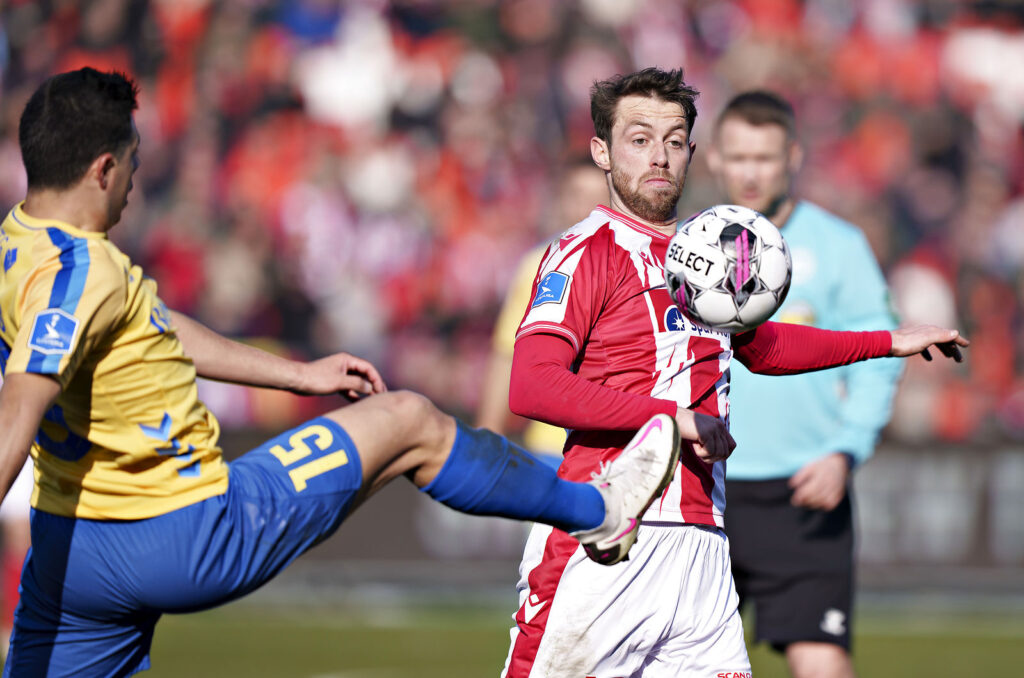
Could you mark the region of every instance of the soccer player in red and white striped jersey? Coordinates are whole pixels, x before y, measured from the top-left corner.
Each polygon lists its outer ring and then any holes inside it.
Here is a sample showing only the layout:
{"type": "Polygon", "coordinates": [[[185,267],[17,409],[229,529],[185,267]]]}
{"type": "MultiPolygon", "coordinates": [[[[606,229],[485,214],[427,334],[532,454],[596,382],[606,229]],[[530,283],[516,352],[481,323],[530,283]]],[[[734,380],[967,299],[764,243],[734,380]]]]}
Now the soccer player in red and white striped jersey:
{"type": "Polygon", "coordinates": [[[768,323],[735,337],[694,324],[680,314],[664,287],[663,265],[669,240],[676,230],[676,208],[695,147],[691,139],[697,92],[682,81],[682,73],[651,68],[594,84],[590,99],[596,134],[590,143],[594,162],[607,173],[611,200],[553,241],[542,260],[529,306],[517,334],[510,388],[510,406],[515,413],[564,427],[569,431],[559,475],[570,480],[588,479],[619,454],[636,430],[654,414],[675,416],[685,443],[672,483],[646,513],[628,560],[609,567],[595,566],[571,536],[547,526],[535,526],[526,545],[518,589],[520,601],[504,676],[510,678],[751,675],[723,528],[725,463],[735,444],[728,432],[729,363],[734,356],[754,372],[782,374],[821,369],[870,358],[923,352],[934,342],[948,356],[967,343],[954,331],[934,328],[873,332],[834,332],[768,323]]]}
{"type": "MultiPolygon", "coordinates": [[[[682,402],[721,427],[720,436],[727,436],[721,422],[726,414],[730,335],[700,327],[682,316],[664,288],[662,266],[670,236],[609,207],[599,206],[583,221],[564,233],[549,249],[542,263],[537,288],[517,336],[516,358],[521,369],[514,372],[516,377],[543,373],[552,377],[516,384],[515,400],[521,412],[541,419],[552,414],[550,407],[538,407],[562,380],[575,382],[580,391],[567,407],[557,407],[560,423],[570,429],[563,473],[587,477],[601,463],[614,458],[633,432],[656,412],[675,416],[682,402]],[[566,370],[566,359],[577,367],[566,370]],[[522,398],[523,389],[532,395],[522,398]]],[[[649,517],[661,521],[722,527],[724,469],[718,464],[706,464],[689,448],[666,495],[649,509],[649,517]]]]}

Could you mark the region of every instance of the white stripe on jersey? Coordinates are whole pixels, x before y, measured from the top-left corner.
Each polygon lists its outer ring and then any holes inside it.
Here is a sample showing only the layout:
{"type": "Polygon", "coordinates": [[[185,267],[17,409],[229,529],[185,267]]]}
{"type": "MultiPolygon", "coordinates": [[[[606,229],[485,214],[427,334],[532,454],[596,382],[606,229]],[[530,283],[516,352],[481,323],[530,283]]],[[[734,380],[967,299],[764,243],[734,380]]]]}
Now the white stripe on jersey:
{"type": "Polygon", "coordinates": [[[542,265],[537,280],[538,284],[550,273],[557,271],[567,275],[568,279],[560,301],[536,304],[537,292],[531,300],[531,306],[522,324],[522,329],[516,335],[517,340],[528,326],[532,329],[542,328],[546,331],[553,331],[569,338],[577,352],[581,349],[581,340],[572,331],[560,324],[565,320],[565,314],[572,289],[573,277],[585,248],[567,251],[567,256],[556,256],[562,252],[553,245],[551,250],[542,265]]]}

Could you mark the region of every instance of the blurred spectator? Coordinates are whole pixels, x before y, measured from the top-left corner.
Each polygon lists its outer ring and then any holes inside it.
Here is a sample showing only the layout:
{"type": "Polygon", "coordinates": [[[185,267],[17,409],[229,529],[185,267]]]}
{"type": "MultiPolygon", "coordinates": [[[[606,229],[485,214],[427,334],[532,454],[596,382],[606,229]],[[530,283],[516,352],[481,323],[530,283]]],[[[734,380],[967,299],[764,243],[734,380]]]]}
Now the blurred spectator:
{"type": "MultiPolygon", "coordinates": [[[[608,185],[604,174],[589,157],[582,157],[564,168],[558,180],[558,189],[544,219],[546,240],[533,248],[517,262],[515,276],[503,302],[491,339],[491,350],[486,374],[483,378],[476,418],[476,425],[504,434],[511,429],[513,422],[521,424],[521,418],[513,415],[509,408],[509,389],[516,333],[533,295],[533,286],[544,255],[557,234],[586,218],[595,205],[604,204],[608,199],[608,185]]],[[[523,442],[530,451],[554,456],[560,462],[566,435],[563,429],[537,421],[529,421],[522,436],[523,442]]]]}
{"type": "MultiPolygon", "coordinates": [[[[976,343],[965,367],[907,371],[890,434],[918,439],[1024,436],[1024,315],[1024,133],[1024,71],[1006,66],[1024,62],[1024,14],[1017,3],[936,0],[804,1],[513,0],[447,3],[436,0],[248,0],[233,3],[204,0],[8,0],[0,11],[0,207],[9,208],[25,188],[15,138],[26,91],[57,70],[86,64],[128,70],[142,84],[142,162],[125,225],[113,233],[120,246],[155,274],[167,302],[233,334],[285,337],[288,350],[317,354],[344,348],[378,361],[391,383],[422,389],[445,407],[467,415],[476,409],[491,327],[519,257],[544,237],[542,214],[564,159],[586,148],[589,135],[588,88],[594,80],[648,65],[682,66],[701,91],[700,112],[717,110],[736,90],[771,87],[793,101],[803,125],[807,158],[799,193],[864,227],[904,312],[939,311],[952,315],[976,343]]],[[[694,163],[680,215],[705,205],[715,191],[702,163],[694,163]]],[[[236,424],[260,424],[258,408],[241,408],[236,424]]],[[[708,125],[697,125],[698,154],[707,144],[708,125]]]]}

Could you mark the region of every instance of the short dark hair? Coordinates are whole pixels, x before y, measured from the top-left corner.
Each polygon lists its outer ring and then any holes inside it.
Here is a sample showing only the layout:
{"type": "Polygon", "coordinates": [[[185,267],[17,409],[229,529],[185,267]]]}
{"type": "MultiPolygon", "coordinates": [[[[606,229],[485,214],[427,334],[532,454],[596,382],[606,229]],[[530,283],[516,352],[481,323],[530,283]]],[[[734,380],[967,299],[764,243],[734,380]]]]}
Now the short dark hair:
{"type": "Polygon", "coordinates": [[[35,91],[26,104],[19,123],[19,142],[29,188],[66,189],[82,178],[91,163],[103,153],[120,153],[132,140],[132,112],[138,108],[138,87],[130,78],[119,72],[102,73],[92,68],[86,67],[78,70],[58,74],[49,78],[35,91]]]}
{"type": "Polygon", "coordinates": [[[716,120],[715,127],[716,133],[725,119],[732,117],[738,118],[753,126],[774,125],[782,127],[788,139],[792,140],[796,138],[796,120],[793,107],[788,101],[776,93],[765,90],[753,90],[738,94],[729,101],[716,120]]]}
{"type": "Polygon", "coordinates": [[[683,110],[688,132],[692,132],[697,113],[694,101],[700,94],[695,88],[685,83],[682,69],[667,71],[654,67],[650,67],[639,71],[625,75],[617,75],[602,81],[595,82],[591,89],[591,113],[596,135],[610,144],[616,106],[620,99],[634,94],[679,104],[683,110]]]}

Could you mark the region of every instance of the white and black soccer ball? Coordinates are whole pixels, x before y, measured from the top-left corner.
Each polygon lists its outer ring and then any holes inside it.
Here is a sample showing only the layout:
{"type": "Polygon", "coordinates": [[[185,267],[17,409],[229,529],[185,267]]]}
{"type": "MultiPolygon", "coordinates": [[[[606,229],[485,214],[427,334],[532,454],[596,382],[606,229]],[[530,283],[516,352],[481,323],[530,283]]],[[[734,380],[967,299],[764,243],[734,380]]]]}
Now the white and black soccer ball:
{"type": "Polygon", "coordinates": [[[790,287],[792,266],[788,247],[780,232],[766,217],[751,209],[735,205],[717,205],[695,215],[681,226],[670,242],[665,260],[665,278],[668,291],[681,312],[694,322],[723,332],[736,333],[752,329],[769,318],[783,302],[790,287]]]}

